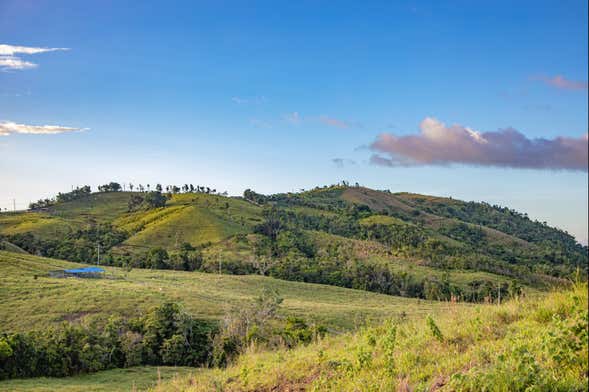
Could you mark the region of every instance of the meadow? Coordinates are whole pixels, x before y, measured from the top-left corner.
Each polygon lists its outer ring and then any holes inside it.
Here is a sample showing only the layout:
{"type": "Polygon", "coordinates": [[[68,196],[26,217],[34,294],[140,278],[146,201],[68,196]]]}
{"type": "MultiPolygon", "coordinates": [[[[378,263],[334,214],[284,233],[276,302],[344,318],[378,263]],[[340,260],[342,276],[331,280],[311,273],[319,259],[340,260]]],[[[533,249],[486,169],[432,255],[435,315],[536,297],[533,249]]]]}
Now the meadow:
{"type": "MultiPolygon", "coordinates": [[[[82,264],[8,252],[0,252],[0,274],[3,278],[0,287],[0,330],[4,332],[16,332],[39,329],[66,321],[105,320],[111,315],[120,315],[126,318],[140,316],[153,307],[167,301],[180,302],[193,316],[208,319],[217,319],[230,310],[252,302],[266,287],[277,291],[284,299],[282,310],[285,315],[295,315],[325,325],[335,331],[348,330],[368,320],[379,321],[395,315],[405,314],[409,317],[439,312],[448,307],[450,303],[398,297],[325,285],[286,281],[257,275],[223,275],[195,272],[134,269],[129,272],[121,268],[105,267],[106,275],[104,279],[51,278],[47,276],[48,271],[76,267],[82,264]]],[[[468,307],[467,303],[453,306],[468,307]]]]}

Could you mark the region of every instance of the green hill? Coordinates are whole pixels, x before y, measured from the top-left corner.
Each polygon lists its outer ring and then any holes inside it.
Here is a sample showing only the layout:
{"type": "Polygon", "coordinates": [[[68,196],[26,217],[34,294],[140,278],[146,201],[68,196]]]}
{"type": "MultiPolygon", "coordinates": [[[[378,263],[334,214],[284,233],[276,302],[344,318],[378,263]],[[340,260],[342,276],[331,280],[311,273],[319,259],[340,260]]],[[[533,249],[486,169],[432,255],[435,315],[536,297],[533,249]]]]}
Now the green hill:
{"type": "Polygon", "coordinates": [[[102,264],[163,269],[178,269],[235,274],[262,274],[288,280],[327,284],[388,294],[429,299],[449,299],[453,297],[469,301],[495,300],[499,296],[508,296],[526,286],[541,289],[564,284],[578,271],[587,272],[587,249],[565,232],[531,220],[525,215],[503,207],[431,196],[373,190],[356,186],[338,185],[297,193],[262,195],[247,189],[242,199],[207,193],[169,193],[165,206],[152,208],[133,202],[142,199],[148,194],[136,192],[111,192],[68,194],[62,195],[60,201],[47,202],[34,211],[0,214],[0,247],[16,246],[28,253],[80,262],[96,262],[100,256],[102,264]]]}

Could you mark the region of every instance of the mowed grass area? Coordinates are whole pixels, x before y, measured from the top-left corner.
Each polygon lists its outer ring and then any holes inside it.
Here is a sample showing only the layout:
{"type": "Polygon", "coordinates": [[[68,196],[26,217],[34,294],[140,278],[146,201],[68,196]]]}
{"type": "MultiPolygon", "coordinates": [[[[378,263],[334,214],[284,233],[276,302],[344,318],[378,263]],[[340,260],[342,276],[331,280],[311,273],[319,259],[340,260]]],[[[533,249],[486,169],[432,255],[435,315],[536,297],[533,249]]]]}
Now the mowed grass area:
{"type": "Polygon", "coordinates": [[[128,317],[140,316],[152,307],[167,301],[179,302],[194,316],[209,319],[217,319],[233,307],[246,306],[261,294],[264,288],[276,290],[283,299],[282,314],[300,316],[310,321],[321,323],[336,331],[351,329],[368,321],[374,322],[405,313],[409,318],[431,313],[445,312],[449,307],[469,307],[469,304],[454,304],[391,296],[324,285],[285,281],[256,275],[221,275],[193,272],[135,269],[128,273],[119,268],[105,267],[108,279],[49,278],[45,275],[51,270],[75,267],[81,264],[7,252],[0,252],[0,316],[0,332],[14,332],[38,329],[63,322],[95,319],[104,320],[113,315],[128,317]]]}
{"type": "Polygon", "coordinates": [[[52,392],[56,391],[67,392],[116,392],[145,391],[178,377],[194,372],[195,368],[179,367],[137,367],[124,369],[115,369],[92,374],[88,374],[64,378],[37,378],[0,381],[0,390],[8,392],[52,392]]]}

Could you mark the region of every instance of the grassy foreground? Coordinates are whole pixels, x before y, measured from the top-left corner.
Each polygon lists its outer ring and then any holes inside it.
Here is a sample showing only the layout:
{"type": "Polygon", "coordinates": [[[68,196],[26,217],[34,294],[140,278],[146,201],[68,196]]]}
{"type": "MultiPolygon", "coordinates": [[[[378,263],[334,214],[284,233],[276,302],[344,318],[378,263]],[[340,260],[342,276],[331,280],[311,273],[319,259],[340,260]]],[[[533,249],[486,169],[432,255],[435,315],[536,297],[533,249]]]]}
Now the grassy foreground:
{"type": "Polygon", "coordinates": [[[583,391],[588,390],[587,329],[587,285],[583,284],[568,292],[555,292],[541,298],[515,300],[501,306],[465,308],[450,308],[442,315],[405,321],[394,320],[376,327],[366,327],[353,334],[327,338],[314,344],[288,351],[249,353],[241,357],[237,363],[226,369],[211,369],[175,379],[154,388],[156,392],[183,391],[426,391],[583,391]]]}
{"type": "MultiPolygon", "coordinates": [[[[410,317],[446,311],[450,305],[446,303],[397,297],[325,285],[286,281],[255,275],[238,276],[179,271],[134,269],[128,273],[119,268],[105,267],[107,275],[113,279],[58,279],[45,276],[50,270],[76,267],[80,264],[28,255],[0,251],[0,274],[2,281],[0,288],[0,332],[20,332],[35,329],[40,329],[66,321],[71,322],[88,321],[92,319],[106,320],[110,315],[117,315],[127,318],[140,316],[153,307],[169,301],[182,303],[187,311],[196,317],[216,320],[233,307],[251,303],[265,287],[276,290],[283,299],[282,310],[285,315],[296,315],[340,331],[353,328],[365,320],[380,321],[392,315],[406,314],[410,317]]],[[[454,306],[469,307],[465,304],[454,306]]]]}
{"type": "Polygon", "coordinates": [[[44,378],[20,379],[4,381],[0,382],[0,390],[4,391],[19,392],[51,392],[55,391],[68,392],[76,392],[80,391],[91,392],[114,392],[143,391],[154,387],[175,377],[186,374],[195,370],[191,368],[181,367],[135,367],[137,368],[118,369],[110,370],[97,373],[65,378],[44,378]]]}

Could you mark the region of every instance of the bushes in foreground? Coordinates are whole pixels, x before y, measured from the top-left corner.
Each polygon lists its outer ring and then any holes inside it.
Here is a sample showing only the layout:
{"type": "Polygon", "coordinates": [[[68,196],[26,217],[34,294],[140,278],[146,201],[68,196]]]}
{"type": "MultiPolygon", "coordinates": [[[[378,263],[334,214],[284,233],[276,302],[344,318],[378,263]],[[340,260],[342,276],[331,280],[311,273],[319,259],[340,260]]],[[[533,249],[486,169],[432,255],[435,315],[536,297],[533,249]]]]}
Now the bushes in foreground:
{"type": "Polygon", "coordinates": [[[20,333],[0,336],[0,379],[42,376],[61,377],[113,368],[143,365],[164,365],[197,366],[207,362],[212,345],[211,336],[216,327],[210,322],[194,319],[182,310],[178,304],[166,303],[154,309],[143,318],[126,321],[119,318],[111,318],[104,327],[75,325],[66,323],[58,327],[41,332],[20,333]]]}
{"type": "Polygon", "coordinates": [[[324,328],[308,325],[303,319],[291,317],[283,319],[277,315],[282,300],[276,292],[266,290],[252,304],[228,311],[220,324],[193,318],[176,303],[165,303],[153,309],[142,318],[127,320],[116,318],[109,319],[105,326],[64,324],[44,331],[0,335],[0,379],[36,377],[41,376],[62,377],[114,368],[121,368],[144,365],[188,366],[225,366],[252,345],[265,348],[290,347],[311,342],[314,337],[325,332],[324,328]]]}

